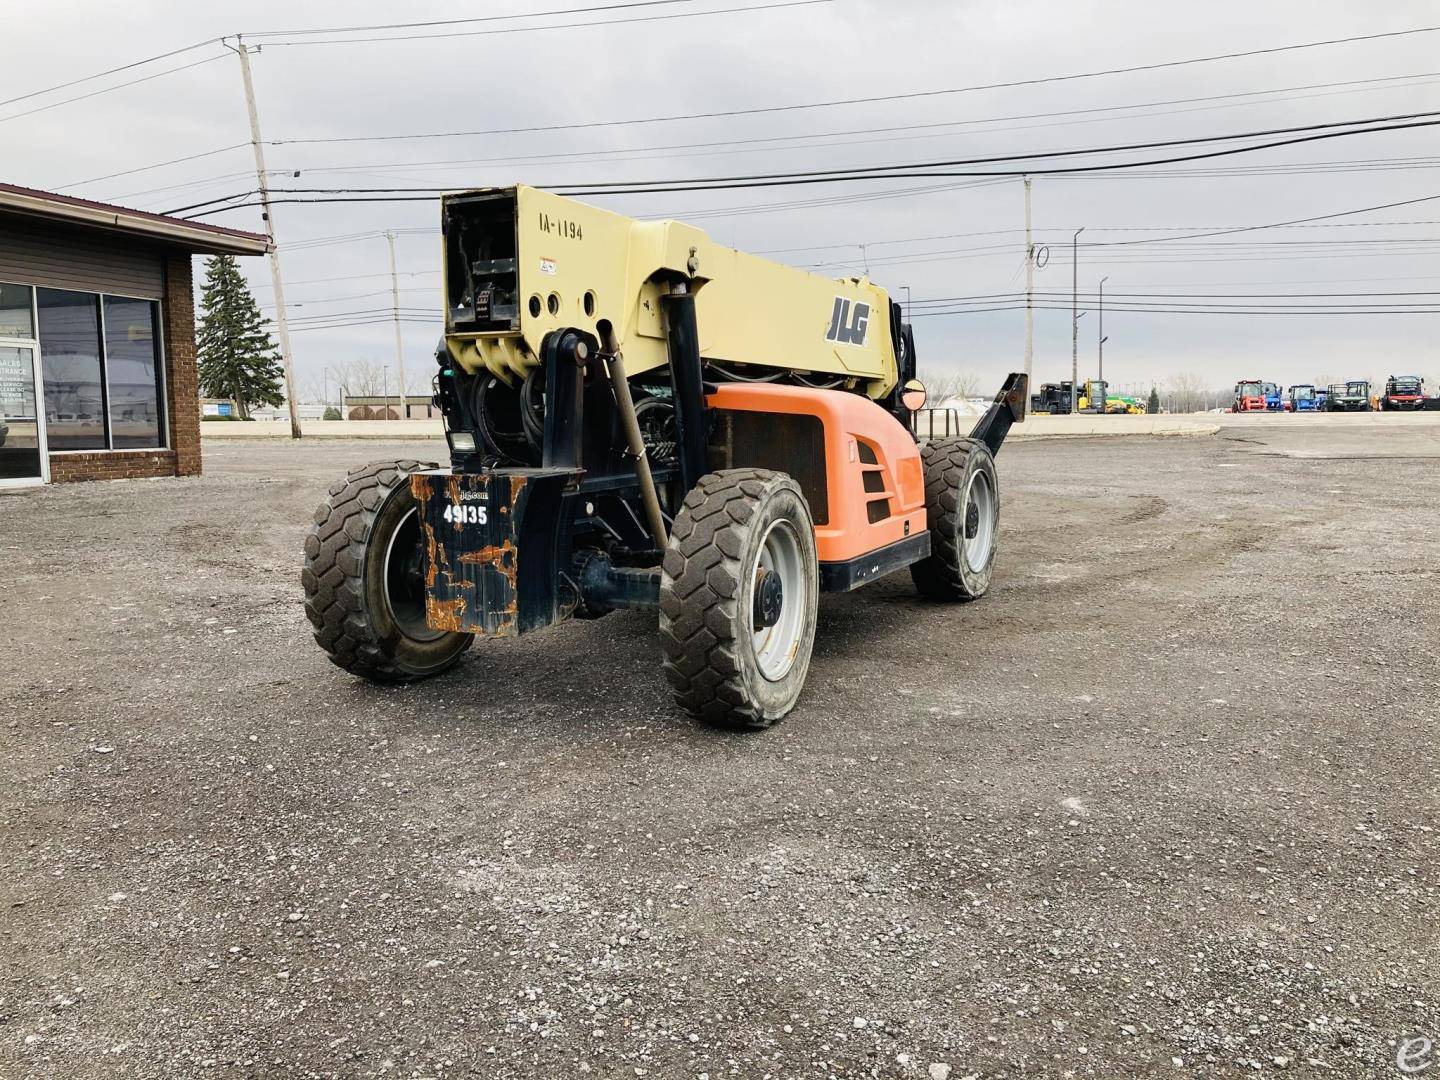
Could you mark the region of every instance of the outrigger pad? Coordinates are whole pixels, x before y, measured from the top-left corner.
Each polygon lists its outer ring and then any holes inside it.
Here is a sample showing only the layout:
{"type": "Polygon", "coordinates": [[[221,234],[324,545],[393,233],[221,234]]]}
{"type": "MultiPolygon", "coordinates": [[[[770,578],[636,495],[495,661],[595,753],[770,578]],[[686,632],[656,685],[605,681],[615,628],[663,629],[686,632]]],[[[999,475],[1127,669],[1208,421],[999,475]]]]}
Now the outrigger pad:
{"type": "Polygon", "coordinates": [[[438,470],[413,473],[410,482],[422,525],[427,623],[431,629],[510,638],[557,621],[557,552],[568,541],[568,529],[561,527],[560,506],[565,485],[577,475],[570,469],[501,469],[467,474],[438,470]]]}

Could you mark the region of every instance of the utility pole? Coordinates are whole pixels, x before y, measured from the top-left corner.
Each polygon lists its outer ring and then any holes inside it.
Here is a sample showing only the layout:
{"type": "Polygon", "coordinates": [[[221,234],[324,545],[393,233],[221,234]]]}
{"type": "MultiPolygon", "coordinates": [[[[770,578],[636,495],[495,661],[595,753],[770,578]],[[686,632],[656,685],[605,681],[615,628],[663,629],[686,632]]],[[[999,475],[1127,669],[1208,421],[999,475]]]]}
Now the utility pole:
{"type": "Polygon", "coordinates": [[[1100,278],[1098,290],[1098,327],[1097,334],[1098,338],[1097,379],[1103,382],[1103,346],[1106,340],[1103,330],[1103,295],[1104,285],[1109,276],[1100,278]]]}
{"type": "Polygon", "coordinates": [[[1072,379],[1071,412],[1075,413],[1078,408],[1078,237],[1085,230],[1081,228],[1076,230],[1072,238],[1072,379]]]}
{"type": "Polygon", "coordinates": [[[292,439],[302,438],[294,381],[293,364],[279,253],[275,241],[275,232],[264,153],[247,47],[238,34],[233,47],[240,61],[257,176],[257,182],[266,234],[272,243],[268,255],[275,300],[275,318],[282,358],[292,439]]]}
{"type": "Polygon", "coordinates": [[[398,280],[395,252],[395,234],[387,229],[385,236],[388,243],[392,281],[392,298],[397,362],[398,368],[400,407],[400,420],[408,418],[405,401],[406,386],[400,314],[398,280]]]}
{"type": "Polygon", "coordinates": [[[1024,361],[1024,370],[1028,384],[1033,381],[1034,324],[1033,311],[1035,254],[1032,238],[1031,179],[1027,176],[1024,180],[1026,279],[1025,331],[1026,335],[1024,361]]]}

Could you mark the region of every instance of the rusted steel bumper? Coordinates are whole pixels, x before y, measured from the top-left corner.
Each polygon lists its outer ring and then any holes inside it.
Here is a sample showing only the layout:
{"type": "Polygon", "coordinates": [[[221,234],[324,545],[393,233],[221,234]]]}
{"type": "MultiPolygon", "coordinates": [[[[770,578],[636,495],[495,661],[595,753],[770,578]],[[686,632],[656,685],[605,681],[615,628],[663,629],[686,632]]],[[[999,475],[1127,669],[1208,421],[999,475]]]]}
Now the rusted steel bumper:
{"type": "Polygon", "coordinates": [[[410,478],[425,541],[426,620],[431,629],[507,638],[546,626],[574,610],[574,599],[562,596],[558,568],[569,563],[569,514],[561,512],[574,471],[555,469],[514,469],[466,474],[440,470],[414,473],[410,478]]]}

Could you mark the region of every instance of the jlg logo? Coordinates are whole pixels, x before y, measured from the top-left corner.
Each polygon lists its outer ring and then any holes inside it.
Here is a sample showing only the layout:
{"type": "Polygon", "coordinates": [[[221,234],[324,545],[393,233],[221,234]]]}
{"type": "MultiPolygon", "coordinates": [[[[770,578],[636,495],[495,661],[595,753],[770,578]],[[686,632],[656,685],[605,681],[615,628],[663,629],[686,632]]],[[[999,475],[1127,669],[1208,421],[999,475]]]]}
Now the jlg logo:
{"type": "Polygon", "coordinates": [[[827,340],[842,344],[863,346],[867,332],[870,304],[857,302],[852,306],[851,301],[843,297],[836,297],[829,328],[825,336],[827,340]]]}

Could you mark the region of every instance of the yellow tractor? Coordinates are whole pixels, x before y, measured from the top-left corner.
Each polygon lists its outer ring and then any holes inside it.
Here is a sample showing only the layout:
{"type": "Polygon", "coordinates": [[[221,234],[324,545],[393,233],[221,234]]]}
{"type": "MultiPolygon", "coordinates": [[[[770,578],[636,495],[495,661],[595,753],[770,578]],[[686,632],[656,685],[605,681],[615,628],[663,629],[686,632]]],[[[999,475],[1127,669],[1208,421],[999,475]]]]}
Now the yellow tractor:
{"type": "Polygon", "coordinates": [[[1088,379],[1083,383],[1078,395],[1076,411],[1080,413],[1091,413],[1102,414],[1109,411],[1108,404],[1108,383],[1103,380],[1093,379],[1088,379]]]}
{"type": "Polygon", "coordinates": [[[1026,378],[1013,374],[970,435],[917,444],[912,416],[924,403],[911,331],[884,290],[863,278],[826,279],[723,247],[694,227],[672,221],[642,222],[525,186],[454,193],[442,199],[445,335],[436,357],[435,398],[445,417],[449,462],[391,461],[354,469],[330,488],[306,540],[302,581],[317,642],[340,668],[376,681],[410,681],[446,671],[481,637],[507,638],[626,607],[658,610],[661,663],[681,708],[704,721],[745,728],[766,727],[792,710],[807,676],[821,591],[847,591],[907,566],[919,592],[936,600],[965,601],[984,595],[993,574],[1000,502],[994,455],[1026,407],[1026,378]]]}

